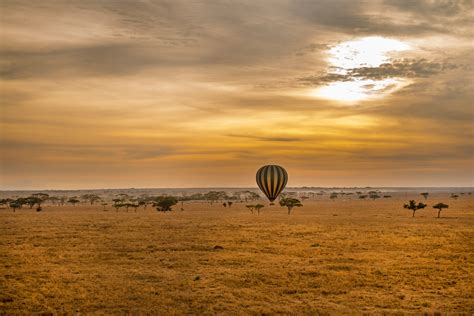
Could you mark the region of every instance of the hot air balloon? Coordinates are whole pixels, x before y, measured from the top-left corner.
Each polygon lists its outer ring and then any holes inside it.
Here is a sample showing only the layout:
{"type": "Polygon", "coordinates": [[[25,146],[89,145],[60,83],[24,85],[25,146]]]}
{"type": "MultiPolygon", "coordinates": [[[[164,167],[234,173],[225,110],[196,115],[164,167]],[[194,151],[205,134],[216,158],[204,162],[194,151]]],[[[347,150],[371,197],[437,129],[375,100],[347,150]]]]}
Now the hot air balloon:
{"type": "Polygon", "coordinates": [[[287,183],[288,179],[288,175],[286,171],[283,167],[276,165],[267,165],[262,167],[257,171],[256,176],[256,181],[261,191],[266,195],[270,202],[274,201],[285,187],[287,183]]]}

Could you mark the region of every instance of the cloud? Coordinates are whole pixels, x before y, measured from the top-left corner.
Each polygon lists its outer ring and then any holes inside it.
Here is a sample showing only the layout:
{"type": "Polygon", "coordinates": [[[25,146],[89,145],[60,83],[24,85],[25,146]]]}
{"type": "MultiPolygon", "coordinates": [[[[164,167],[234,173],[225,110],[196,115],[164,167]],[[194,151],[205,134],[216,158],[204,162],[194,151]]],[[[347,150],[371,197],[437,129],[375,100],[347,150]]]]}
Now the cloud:
{"type": "Polygon", "coordinates": [[[440,73],[446,71],[455,69],[459,66],[445,62],[437,62],[429,61],[423,58],[417,59],[403,59],[395,60],[389,63],[384,63],[377,67],[362,67],[345,69],[346,74],[333,73],[329,73],[321,75],[303,77],[298,79],[299,82],[308,85],[321,85],[333,82],[350,81],[361,79],[381,80],[389,78],[426,78],[440,73]]]}
{"type": "Polygon", "coordinates": [[[268,142],[296,142],[301,141],[304,139],[302,138],[294,137],[274,136],[257,136],[251,135],[231,134],[225,135],[229,137],[245,138],[268,142]]]}
{"type": "Polygon", "coordinates": [[[471,22],[472,8],[468,1],[301,0],[223,1],[148,0],[92,1],[73,2],[64,0],[36,1],[17,0],[2,3],[2,43],[0,50],[1,131],[4,149],[0,158],[6,185],[41,186],[48,178],[55,187],[70,186],[165,186],[254,185],[253,178],[256,167],[271,160],[280,161],[291,168],[294,184],[314,184],[322,173],[326,176],[320,184],[349,185],[366,184],[373,172],[380,172],[379,183],[420,184],[418,172],[424,172],[424,181],[437,180],[437,174],[426,169],[444,168],[446,183],[472,183],[472,177],[465,171],[472,156],[473,91],[469,81],[472,76],[471,22]],[[362,67],[343,70],[327,69],[327,50],[338,43],[356,39],[361,36],[383,36],[410,43],[414,58],[397,58],[377,67],[362,67]],[[347,104],[314,96],[312,87],[343,81],[394,78],[410,79],[411,84],[380,99],[347,104]],[[396,170],[389,178],[383,170],[396,170]],[[407,170],[403,177],[397,171],[402,167],[407,170]],[[242,180],[233,184],[227,181],[237,178],[242,180]]]}

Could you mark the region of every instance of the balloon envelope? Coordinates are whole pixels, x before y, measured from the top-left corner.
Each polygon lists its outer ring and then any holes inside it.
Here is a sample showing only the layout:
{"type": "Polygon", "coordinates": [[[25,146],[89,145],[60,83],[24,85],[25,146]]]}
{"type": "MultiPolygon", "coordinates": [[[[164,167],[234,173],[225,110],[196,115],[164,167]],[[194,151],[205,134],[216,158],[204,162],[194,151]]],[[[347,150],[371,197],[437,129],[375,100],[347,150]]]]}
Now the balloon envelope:
{"type": "Polygon", "coordinates": [[[256,181],[261,191],[266,195],[270,202],[274,201],[285,187],[287,183],[288,179],[288,175],[286,171],[283,167],[276,165],[267,165],[260,168],[257,172],[256,177],[256,181]]]}

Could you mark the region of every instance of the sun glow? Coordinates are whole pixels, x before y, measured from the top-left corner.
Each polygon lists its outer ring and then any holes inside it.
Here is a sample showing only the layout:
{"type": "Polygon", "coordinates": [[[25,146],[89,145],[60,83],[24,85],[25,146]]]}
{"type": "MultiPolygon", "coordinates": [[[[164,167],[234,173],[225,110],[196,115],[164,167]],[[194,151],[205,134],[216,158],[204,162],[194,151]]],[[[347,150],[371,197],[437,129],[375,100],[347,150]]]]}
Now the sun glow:
{"type": "MultiPolygon", "coordinates": [[[[335,46],[328,51],[329,55],[328,62],[330,66],[328,74],[349,75],[350,70],[363,67],[378,67],[384,63],[390,62],[391,56],[395,53],[409,50],[411,47],[407,44],[397,40],[380,37],[367,37],[361,39],[343,42],[335,46]]],[[[319,88],[311,93],[313,96],[332,100],[350,102],[379,98],[384,96],[406,85],[406,81],[400,78],[391,78],[380,80],[353,78],[348,77],[347,80],[332,82],[319,88]]]]}

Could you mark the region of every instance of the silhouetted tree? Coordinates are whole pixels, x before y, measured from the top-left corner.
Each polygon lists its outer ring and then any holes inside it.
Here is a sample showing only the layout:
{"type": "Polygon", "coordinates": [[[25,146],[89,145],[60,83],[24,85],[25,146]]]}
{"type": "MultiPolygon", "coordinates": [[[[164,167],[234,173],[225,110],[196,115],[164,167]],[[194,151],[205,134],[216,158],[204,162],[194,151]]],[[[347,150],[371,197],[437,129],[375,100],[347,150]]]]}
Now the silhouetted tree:
{"type": "Polygon", "coordinates": [[[77,199],[78,198],[72,197],[68,200],[68,203],[72,204],[74,207],[77,203],[81,202],[77,199]]]}
{"type": "Polygon", "coordinates": [[[384,195],[383,198],[390,198],[393,196],[389,195],[384,195]]]}
{"type": "Polygon", "coordinates": [[[81,196],[82,199],[89,202],[91,204],[89,205],[93,205],[96,202],[100,200],[100,197],[98,195],[94,194],[86,194],[81,196]]]}
{"type": "Polygon", "coordinates": [[[380,198],[380,197],[381,196],[376,193],[371,193],[370,192],[369,197],[374,200],[380,198]]]}
{"type": "Polygon", "coordinates": [[[255,204],[255,209],[257,210],[258,214],[260,213],[260,209],[261,209],[265,206],[261,204],[257,204],[256,206],[255,204]]]}
{"type": "Polygon", "coordinates": [[[359,199],[365,199],[369,196],[367,195],[361,195],[360,194],[359,199]]]}
{"type": "Polygon", "coordinates": [[[229,201],[227,202],[227,203],[229,207],[230,209],[233,203],[234,202],[229,201]]]}
{"type": "Polygon", "coordinates": [[[424,192],[419,194],[423,196],[426,201],[429,195],[429,192],[424,192]]]}
{"type": "Polygon", "coordinates": [[[440,214],[442,210],[442,209],[447,208],[449,208],[449,205],[443,203],[439,203],[435,205],[434,204],[433,208],[438,209],[438,216],[436,217],[440,218],[440,214]]]}
{"type": "Polygon", "coordinates": [[[288,209],[288,215],[290,215],[291,211],[294,207],[299,207],[303,206],[301,203],[301,201],[295,198],[282,198],[284,199],[280,199],[279,204],[283,207],[287,207],[288,209]]]}
{"type": "Polygon", "coordinates": [[[18,209],[21,208],[21,207],[18,201],[16,200],[12,201],[11,201],[9,205],[9,207],[13,209],[13,212],[15,212],[17,208],[18,209]]]}
{"type": "Polygon", "coordinates": [[[423,203],[419,202],[417,205],[416,202],[414,200],[410,200],[409,203],[404,205],[404,208],[411,210],[413,213],[413,217],[415,216],[415,212],[420,209],[424,209],[427,205],[423,203]]]}
{"type": "Polygon", "coordinates": [[[227,206],[227,203],[225,202],[224,201],[223,205],[226,209],[227,206]]]}
{"type": "Polygon", "coordinates": [[[247,207],[251,212],[253,215],[253,211],[255,207],[255,205],[246,205],[246,209],[247,207]]]}
{"type": "Polygon", "coordinates": [[[338,193],[334,192],[332,194],[331,192],[330,199],[332,200],[338,198],[338,193]]]}
{"type": "Polygon", "coordinates": [[[172,209],[171,207],[177,204],[178,200],[175,197],[171,196],[163,196],[161,197],[156,198],[154,207],[155,206],[157,209],[157,211],[165,212],[167,211],[171,211],[172,209]]]}
{"type": "Polygon", "coordinates": [[[455,199],[456,201],[459,196],[460,195],[457,195],[453,193],[452,195],[451,193],[451,198],[455,199]]]}
{"type": "Polygon", "coordinates": [[[30,196],[25,199],[26,204],[28,205],[30,209],[34,207],[34,205],[38,204],[38,208],[41,205],[42,201],[42,199],[38,197],[30,196]]]}

